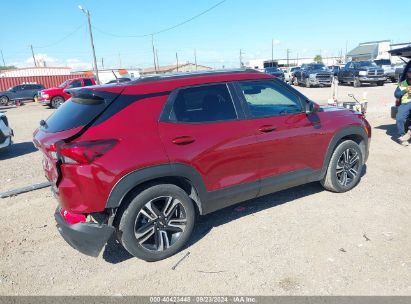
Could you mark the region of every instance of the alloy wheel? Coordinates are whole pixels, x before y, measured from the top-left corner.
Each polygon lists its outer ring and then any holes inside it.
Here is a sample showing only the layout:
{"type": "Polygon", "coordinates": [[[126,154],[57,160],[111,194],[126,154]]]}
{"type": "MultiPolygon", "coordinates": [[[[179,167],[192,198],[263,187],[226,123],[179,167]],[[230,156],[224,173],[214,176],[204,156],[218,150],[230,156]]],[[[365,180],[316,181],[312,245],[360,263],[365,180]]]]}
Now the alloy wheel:
{"type": "Polygon", "coordinates": [[[360,160],[359,153],[353,149],[348,148],[341,154],[338,160],[336,167],[336,174],[338,182],[343,186],[347,186],[351,184],[356,178],[360,172],[359,173],[360,164],[360,160]]]}
{"type": "Polygon", "coordinates": [[[177,199],[170,196],[162,196],[151,200],[141,208],[135,220],[134,229],[135,236],[139,244],[146,249],[152,251],[162,251],[166,250],[175,244],[182,234],[186,227],[187,221],[186,211],[181,202],[177,199]]]}

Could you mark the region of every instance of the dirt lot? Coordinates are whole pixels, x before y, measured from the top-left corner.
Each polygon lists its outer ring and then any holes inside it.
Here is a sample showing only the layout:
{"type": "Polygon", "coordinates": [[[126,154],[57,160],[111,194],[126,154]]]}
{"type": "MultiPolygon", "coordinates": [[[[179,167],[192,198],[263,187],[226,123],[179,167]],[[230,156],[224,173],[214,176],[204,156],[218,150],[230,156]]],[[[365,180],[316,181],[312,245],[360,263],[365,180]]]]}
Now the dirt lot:
{"type": "MultiPolygon", "coordinates": [[[[82,255],[67,245],[56,230],[53,215],[57,205],[48,188],[10,198],[0,200],[2,214],[0,224],[0,295],[7,295],[197,295],[242,295],[411,295],[411,213],[410,162],[411,148],[398,145],[392,138],[395,133],[394,121],[389,118],[389,108],[393,100],[394,84],[387,84],[383,87],[340,87],[340,99],[348,99],[349,91],[360,97],[364,91],[368,92],[369,108],[367,116],[373,128],[373,138],[366,173],[357,187],[348,193],[334,194],[323,190],[317,182],[264,197],[232,207],[204,217],[198,223],[189,247],[179,254],[161,262],[149,263],[133,258],[112,240],[100,257],[94,258],[82,255]],[[187,252],[191,253],[173,271],[172,268],[187,252]]],[[[31,145],[31,136],[40,119],[45,118],[54,111],[35,104],[30,104],[20,108],[8,110],[7,115],[16,135],[13,150],[0,156],[0,192],[44,180],[40,153],[31,145]]],[[[324,104],[331,94],[329,88],[300,88],[309,97],[324,104]]]]}

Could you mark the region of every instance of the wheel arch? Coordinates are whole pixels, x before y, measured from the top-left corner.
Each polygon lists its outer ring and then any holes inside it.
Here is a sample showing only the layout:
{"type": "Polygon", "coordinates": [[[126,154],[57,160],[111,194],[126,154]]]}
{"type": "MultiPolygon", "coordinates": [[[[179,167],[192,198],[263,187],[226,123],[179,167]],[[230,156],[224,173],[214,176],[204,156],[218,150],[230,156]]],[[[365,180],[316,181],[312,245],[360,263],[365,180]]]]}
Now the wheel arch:
{"type": "Polygon", "coordinates": [[[337,131],[334,135],[329,144],[322,168],[321,177],[322,178],[325,176],[328,166],[330,160],[333,153],[338,145],[342,142],[348,140],[352,140],[358,144],[363,154],[363,163],[365,163],[368,157],[368,148],[367,150],[369,140],[367,134],[364,129],[360,126],[351,126],[349,127],[343,128],[337,131]]]}
{"type": "Polygon", "coordinates": [[[164,164],[140,169],[129,173],[120,179],[113,188],[107,200],[105,208],[108,209],[116,209],[128,202],[135,193],[156,184],[166,183],[175,185],[183,189],[192,200],[197,211],[200,215],[203,214],[202,202],[204,199],[206,192],[205,186],[200,174],[191,166],[183,164],[164,164]]]}

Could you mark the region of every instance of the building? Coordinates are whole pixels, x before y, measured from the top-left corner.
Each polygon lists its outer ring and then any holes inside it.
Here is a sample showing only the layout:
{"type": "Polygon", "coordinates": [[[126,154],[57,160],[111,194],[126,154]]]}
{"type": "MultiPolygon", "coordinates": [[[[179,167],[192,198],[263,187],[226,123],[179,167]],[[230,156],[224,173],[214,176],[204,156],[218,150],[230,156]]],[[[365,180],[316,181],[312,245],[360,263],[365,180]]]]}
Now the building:
{"type": "Polygon", "coordinates": [[[357,47],[353,49],[346,54],[347,61],[362,61],[380,59],[390,59],[390,55],[388,52],[391,48],[391,40],[380,40],[382,41],[377,41],[360,43],[357,47]]]}
{"type": "MultiPolygon", "coordinates": [[[[113,68],[111,69],[99,69],[98,71],[99,79],[102,85],[112,80],[114,80],[118,78],[129,78],[131,79],[140,77],[140,70],[134,69],[113,68]]],[[[84,73],[90,77],[95,77],[94,72],[93,70],[89,70],[85,71],[81,71],[80,73],[84,73]]]]}
{"type": "Polygon", "coordinates": [[[182,72],[203,71],[212,69],[211,67],[190,63],[185,63],[185,64],[162,66],[161,66],[156,69],[154,67],[146,68],[143,69],[139,72],[143,75],[152,74],[162,74],[167,73],[182,72]]]}
{"type": "Polygon", "coordinates": [[[26,77],[39,76],[70,75],[71,73],[71,68],[67,67],[30,67],[26,68],[22,68],[6,70],[1,70],[0,73],[0,77],[26,77]]]}

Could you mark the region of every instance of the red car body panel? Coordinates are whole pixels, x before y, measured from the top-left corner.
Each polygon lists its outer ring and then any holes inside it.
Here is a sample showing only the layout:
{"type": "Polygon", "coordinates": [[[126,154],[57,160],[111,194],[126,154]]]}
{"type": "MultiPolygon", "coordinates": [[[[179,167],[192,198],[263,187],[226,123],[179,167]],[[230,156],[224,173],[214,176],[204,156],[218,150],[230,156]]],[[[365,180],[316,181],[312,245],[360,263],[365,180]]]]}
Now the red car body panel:
{"type": "MultiPolygon", "coordinates": [[[[303,113],[293,115],[256,119],[249,119],[203,124],[192,124],[161,122],[159,119],[170,92],[177,88],[207,83],[213,83],[255,79],[273,79],[269,75],[257,73],[240,73],[162,80],[132,85],[99,86],[91,87],[89,90],[118,93],[127,98],[137,98],[142,95],[147,96],[129,105],[104,121],[87,129],[82,135],[71,142],[115,139],[119,142],[109,151],[89,164],[66,164],[56,165],[49,152],[50,145],[74,135],[80,131],[81,127],[57,133],[50,133],[40,128],[34,132],[34,143],[43,152],[45,159],[45,170],[47,178],[52,181],[57,192],[61,207],[70,212],[85,214],[104,211],[108,197],[120,179],[137,170],[153,166],[170,163],[182,163],[193,167],[202,176],[207,191],[211,192],[303,169],[321,170],[332,137],[338,129],[352,125],[367,128],[368,123],[348,110],[341,110],[338,116],[333,112],[318,112],[319,124],[314,123],[303,113]],[[178,143],[182,136],[194,139],[188,144],[178,143]],[[262,132],[261,127],[274,126],[274,132],[262,132]],[[159,96],[154,94],[162,92],[159,96]]],[[[123,102],[119,99],[112,102],[123,102]]]]}

